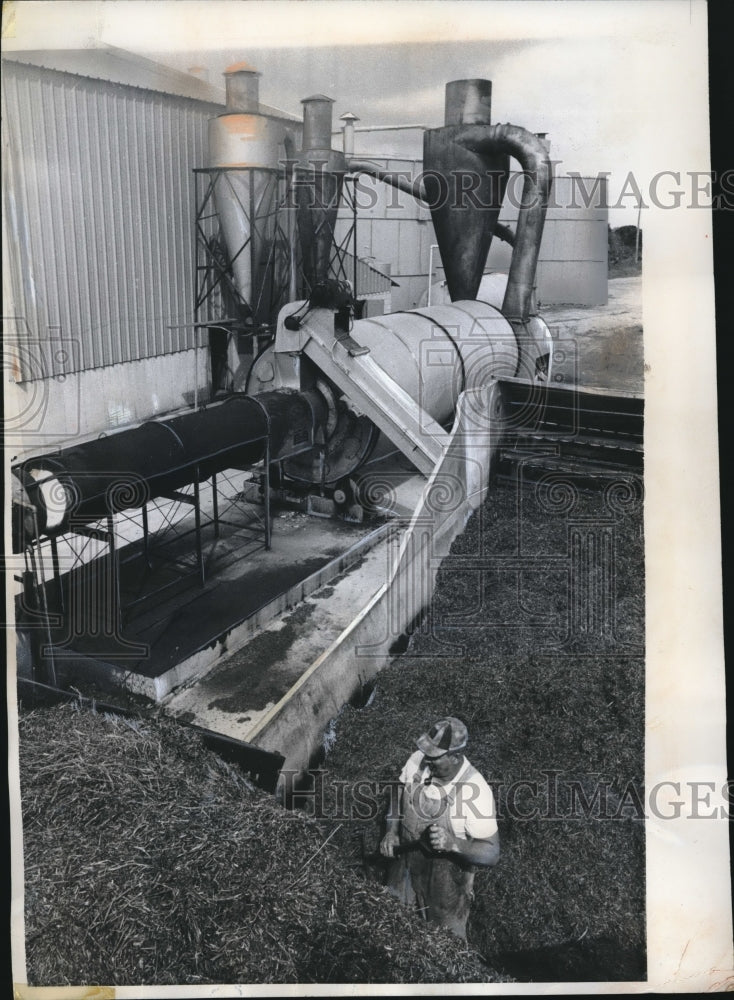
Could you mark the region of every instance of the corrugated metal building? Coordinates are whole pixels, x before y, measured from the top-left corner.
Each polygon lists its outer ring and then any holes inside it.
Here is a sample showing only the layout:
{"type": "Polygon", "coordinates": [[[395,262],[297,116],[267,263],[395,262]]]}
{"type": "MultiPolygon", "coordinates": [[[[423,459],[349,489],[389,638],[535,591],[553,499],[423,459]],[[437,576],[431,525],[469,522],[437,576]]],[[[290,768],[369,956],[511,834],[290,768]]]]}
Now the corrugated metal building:
{"type": "Polygon", "coordinates": [[[4,104],[8,245],[12,298],[32,332],[50,331],[51,336],[79,338],[79,354],[71,370],[82,371],[193,348],[191,305],[194,295],[192,245],[193,166],[203,163],[207,119],[217,108],[189,100],[17,63],[5,71],[3,92],[4,104]]]}
{"type": "Polygon", "coordinates": [[[198,347],[194,321],[194,223],[196,215],[193,169],[207,164],[207,119],[223,111],[224,94],[203,81],[111,47],[71,52],[14,52],[3,59],[3,276],[5,337],[11,370],[7,425],[20,454],[48,447],[50,443],[93,435],[187,405],[209,385],[208,346],[198,347]]]}
{"type": "MultiPolygon", "coordinates": [[[[74,51],[13,52],[3,59],[2,115],[4,351],[11,378],[6,384],[6,428],[19,456],[126,426],[204,399],[211,386],[210,351],[206,335],[194,326],[196,193],[193,169],[207,166],[207,121],[224,110],[224,92],[199,79],[112,47],[74,51]]],[[[410,196],[364,176],[359,180],[357,241],[347,245],[359,257],[358,292],[373,299],[369,310],[411,308],[426,293],[434,234],[429,212],[410,196]]],[[[550,209],[539,264],[538,285],[540,302],[600,303],[606,300],[607,228],[602,189],[587,210],[550,209]]],[[[423,125],[356,130],[356,155],[412,177],[420,173],[423,125]]],[[[504,267],[509,259],[506,247],[495,239],[487,267],[504,267]]],[[[341,240],[354,220],[350,209],[343,208],[336,239],[341,240]]],[[[300,119],[261,105],[261,111],[300,125],[300,119]]],[[[216,315],[197,315],[198,322],[219,317],[216,301],[206,304],[216,315]]],[[[432,280],[441,280],[440,259],[434,256],[432,280]]],[[[502,215],[512,220],[511,206],[502,215]]]]}

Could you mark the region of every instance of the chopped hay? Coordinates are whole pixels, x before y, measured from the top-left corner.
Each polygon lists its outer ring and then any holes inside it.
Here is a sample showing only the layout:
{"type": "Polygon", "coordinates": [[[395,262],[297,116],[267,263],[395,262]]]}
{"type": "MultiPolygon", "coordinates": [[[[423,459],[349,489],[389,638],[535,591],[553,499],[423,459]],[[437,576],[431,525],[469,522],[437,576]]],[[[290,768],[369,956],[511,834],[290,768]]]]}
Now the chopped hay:
{"type": "MultiPolygon", "coordinates": [[[[565,642],[569,611],[565,568],[525,573],[522,590],[510,564],[498,561],[521,550],[527,561],[565,552],[569,519],[538,510],[536,494],[517,496],[511,487],[494,487],[490,501],[470,522],[442,567],[427,630],[414,632],[407,652],[379,675],[373,697],[363,709],[346,706],[328,733],[325,779],[327,812],[333,782],[393,781],[419,734],[439,715],[458,714],[470,727],[469,759],[491,780],[498,802],[502,855],[498,867],[477,875],[468,946],[449,933],[418,921],[379,885],[383,865],[363,858],[375,851],[381,831],[378,820],[321,819],[287,812],[202,746],[197,735],[171,722],[104,716],[68,705],[23,714],[20,723],[26,886],[27,972],[31,984],[408,983],[598,980],[645,979],[645,908],[644,827],[633,808],[619,809],[631,787],[641,796],[644,755],[644,572],[641,507],[633,503],[614,514],[614,641],[565,642]],[[619,818],[520,819],[509,807],[508,790],[516,780],[535,781],[544,789],[548,771],[557,772],[560,814],[569,809],[567,782],[574,781],[591,802],[598,777],[609,781],[608,810],[619,818]],[[488,558],[487,572],[462,567],[462,558],[479,554],[488,558]]],[[[580,496],[576,514],[598,524],[607,516],[592,494],[580,496]]],[[[524,811],[533,806],[526,789],[515,802],[524,811]]]]}
{"type": "MultiPolygon", "coordinates": [[[[644,570],[641,504],[631,503],[611,516],[598,493],[579,493],[574,514],[586,526],[612,521],[614,541],[614,636],[587,635],[566,643],[570,599],[565,588],[566,572],[523,572],[522,591],[508,559],[521,550],[526,566],[565,550],[570,519],[539,510],[536,493],[497,485],[486,505],[470,522],[442,566],[431,610],[431,628],[413,633],[408,650],[378,676],[372,702],[362,709],[346,708],[337,720],[335,741],[326,761],[325,781],[394,780],[419,735],[440,715],[458,715],[469,724],[469,759],[492,783],[498,806],[502,858],[496,868],[478,873],[468,938],[490,963],[526,980],[640,980],[645,978],[645,844],[642,818],[644,761],[644,570]],[[462,557],[487,556],[483,591],[477,569],[462,569],[462,557]],[[556,819],[543,818],[553,780],[560,790],[556,819]],[[507,799],[513,782],[537,781],[538,794],[518,785],[514,811],[507,799]],[[607,790],[596,806],[592,797],[601,782],[607,781],[607,790]],[[520,819],[535,805],[540,808],[537,819],[520,819]],[[575,782],[575,813],[571,819],[571,784],[575,782]]],[[[341,828],[345,850],[358,853],[364,822],[341,828]]],[[[368,836],[373,846],[380,836],[379,823],[372,823],[368,836]]]]}
{"type": "Polygon", "coordinates": [[[288,812],[201,744],[199,736],[175,723],[97,714],[72,703],[22,713],[20,720],[20,760],[24,830],[26,947],[28,982],[34,985],[81,985],[249,983],[504,981],[469,947],[446,931],[415,924],[406,910],[381,887],[348,867],[331,833],[301,813],[288,812]]]}

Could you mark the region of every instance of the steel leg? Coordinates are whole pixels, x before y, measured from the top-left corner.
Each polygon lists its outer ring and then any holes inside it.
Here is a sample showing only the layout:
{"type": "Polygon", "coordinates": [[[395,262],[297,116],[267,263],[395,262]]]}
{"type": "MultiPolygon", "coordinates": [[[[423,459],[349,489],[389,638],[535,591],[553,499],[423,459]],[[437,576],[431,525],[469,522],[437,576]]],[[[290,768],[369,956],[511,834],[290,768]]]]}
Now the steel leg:
{"type": "Polygon", "coordinates": [[[145,562],[149,570],[152,568],[149,551],[149,528],[147,508],[147,504],[143,504],[141,509],[143,533],[143,553],[145,562]]]}
{"type": "Polygon", "coordinates": [[[122,622],[121,589],[119,563],[116,550],[114,527],[114,519],[112,514],[107,515],[107,539],[109,551],[109,564],[110,568],[109,579],[109,595],[111,607],[109,620],[111,628],[110,635],[121,638],[122,622]]]}
{"type": "Polygon", "coordinates": [[[214,536],[216,540],[220,537],[220,528],[218,510],[218,499],[217,476],[215,472],[211,477],[212,489],[213,515],[214,523],[214,536]]]}
{"type": "MultiPolygon", "coordinates": [[[[53,654],[53,646],[50,621],[46,596],[45,580],[42,569],[40,576],[37,567],[32,543],[28,549],[40,612],[44,621],[48,644],[46,651],[46,657],[43,656],[44,651],[41,643],[39,643],[39,659],[48,659],[48,674],[46,678],[53,686],[57,686],[57,679],[53,654]]],[[[38,550],[39,562],[42,568],[42,557],[39,546],[38,550]]],[[[35,676],[35,662],[32,666],[32,671],[35,676]]]]}
{"type": "Polygon", "coordinates": [[[200,584],[203,587],[205,583],[205,572],[202,543],[201,530],[200,493],[200,487],[197,468],[197,475],[194,484],[194,506],[196,546],[197,562],[200,584]]]}
{"type": "Polygon", "coordinates": [[[265,450],[264,477],[264,506],[265,528],[265,544],[266,550],[270,550],[271,546],[271,518],[270,495],[270,451],[269,440],[267,440],[265,450]]]}
{"type": "Polygon", "coordinates": [[[61,612],[64,613],[65,609],[58,554],[58,547],[56,538],[53,535],[50,539],[55,586],[61,612]]]}

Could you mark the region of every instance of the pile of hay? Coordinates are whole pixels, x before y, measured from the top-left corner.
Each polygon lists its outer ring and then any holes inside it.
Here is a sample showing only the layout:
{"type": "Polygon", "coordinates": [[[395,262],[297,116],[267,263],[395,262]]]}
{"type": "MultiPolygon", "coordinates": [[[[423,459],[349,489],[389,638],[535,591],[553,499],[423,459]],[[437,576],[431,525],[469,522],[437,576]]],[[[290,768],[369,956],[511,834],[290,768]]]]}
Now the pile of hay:
{"type": "Polygon", "coordinates": [[[447,932],[418,925],[386,891],[346,864],[330,831],[302,814],[287,812],[201,744],[199,735],[172,722],[99,714],[71,703],[24,713],[20,717],[20,761],[24,835],[27,971],[30,984],[147,984],[503,981],[471,949],[447,932]]]}
{"type": "MultiPolygon", "coordinates": [[[[497,799],[502,853],[498,866],[477,875],[468,938],[489,962],[522,980],[637,980],[645,978],[645,891],[644,794],[644,655],[644,563],[641,498],[580,490],[573,505],[553,515],[537,490],[520,491],[508,485],[494,488],[489,502],[470,522],[441,569],[431,611],[431,630],[412,635],[408,651],[379,675],[372,698],[365,708],[345,708],[336,723],[334,743],[326,759],[325,783],[395,779],[416,739],[436,718],[450,714],[464,718],[470,729],[469,759],[491,782],[497,799]],[[581,598],[568,589],[569,567],[560,559],[557,572],[544,560],[565,553],[574,523],[612,537],[613,633],[568,636],[569,603],[581,598]],[[509,788],[519,781],[537,782],[537,792],[518,785],[514,811],[508,801],[509,788]],[[582,790],[590,807],[585,813],[577,793],[572,818],[570,784],[582,790]],[[554,819],[545,803],[557,785],[559,800],[554,819]],[[513,553],[523,558],[521,577],[511,567],[513,553]],[[592,804],[596,789],[601,787],[607,803],[592,804]],[[478,557],[486,558],[487,571],[476,570],[478,557]],[[536,818],[522,820],[536,805],[540,811],[536,818]]],[[[339,830],[345,850],[357,853],[366,824],[354,823],[339,830]]],[[[368,830],[373,845],[381,832],[375,821],[368,830]]],[[[591,559],[591,581],[604,568],[591,559]]]]}
{"type": "Polygon", "coordinates": [[[324,773],[324,813],[319,820],[285,810],[201,745],[198,735],[169,721],[125,719],[65,705],[22,714],[20,724],[26,891],[27,972],[31,984],[412,983],[645,979],[645,902],[644,825],[636,804],[644,802],[644,557],[641,498],[623,490],[548,495],[498,486],[455,544],[441,570],[427,630],[413,633],[407,652],[379,675],[373,696],[364,708],[346,707],[330,731],[324,773]],[[382,888],[383,865],[363,860],[379,845],[380,818],[354,816],[359,781],[394,781],[418,734],[446,713],[461,716],[470,727],[469,758],[492,782],[498,803],[502,855],[497,868],[477,874],[468,946],[446,931],[423,924],[382,888]],[[611,578],[613,629],[568,633],[570,617],[583,605],[582,594],[569,589],[569,545],[575,526],[611,540],[611,563],[585,556],[584,579],[598,595],[611,578]],[[607,819],[593,809],[568,816],[570,781],[592,802],[596,788],[606,785],[607,819]],[[549,781],[559,785],[557,818],[522,818],[534,805],[547,806],[549,781]],[[508,790],[519,781],[538,783],[537,794],[521,788],[512,811],[508,790]]]}

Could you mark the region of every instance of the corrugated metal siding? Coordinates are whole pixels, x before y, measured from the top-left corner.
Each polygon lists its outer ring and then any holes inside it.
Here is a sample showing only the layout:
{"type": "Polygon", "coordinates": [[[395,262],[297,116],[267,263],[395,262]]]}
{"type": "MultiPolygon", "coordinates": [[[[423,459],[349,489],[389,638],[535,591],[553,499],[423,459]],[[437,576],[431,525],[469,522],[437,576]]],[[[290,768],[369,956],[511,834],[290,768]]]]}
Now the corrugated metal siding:
{"type": "MultiPolygon", "coordinates": [[[[357,258],[356,280],[358,297],[370,295],[386,295],[390,293],[392,286],[391,278],[373,266],[367,261],[357,258]]],[[[331,275],[338,278],[345,273],[348,280],[352,281],[354,276],[354,255],[347,251],[342,251],[341,257],[342,261],[343,273],[337,274],[335,268],[332,263],[331,275]]]]}
{"type": "Polygon", "coordinates": [[[78,361],[65,371],[84,370],[188,349],[194,347],[194,167],[205,164],[207,120],[220,109],[194,101],[17,64],[5,63],[3,77],[3,140],[8,258],[16,314],[26,319],[29,335],[52,346],[55,340],[78,340],[78,361]]]}

